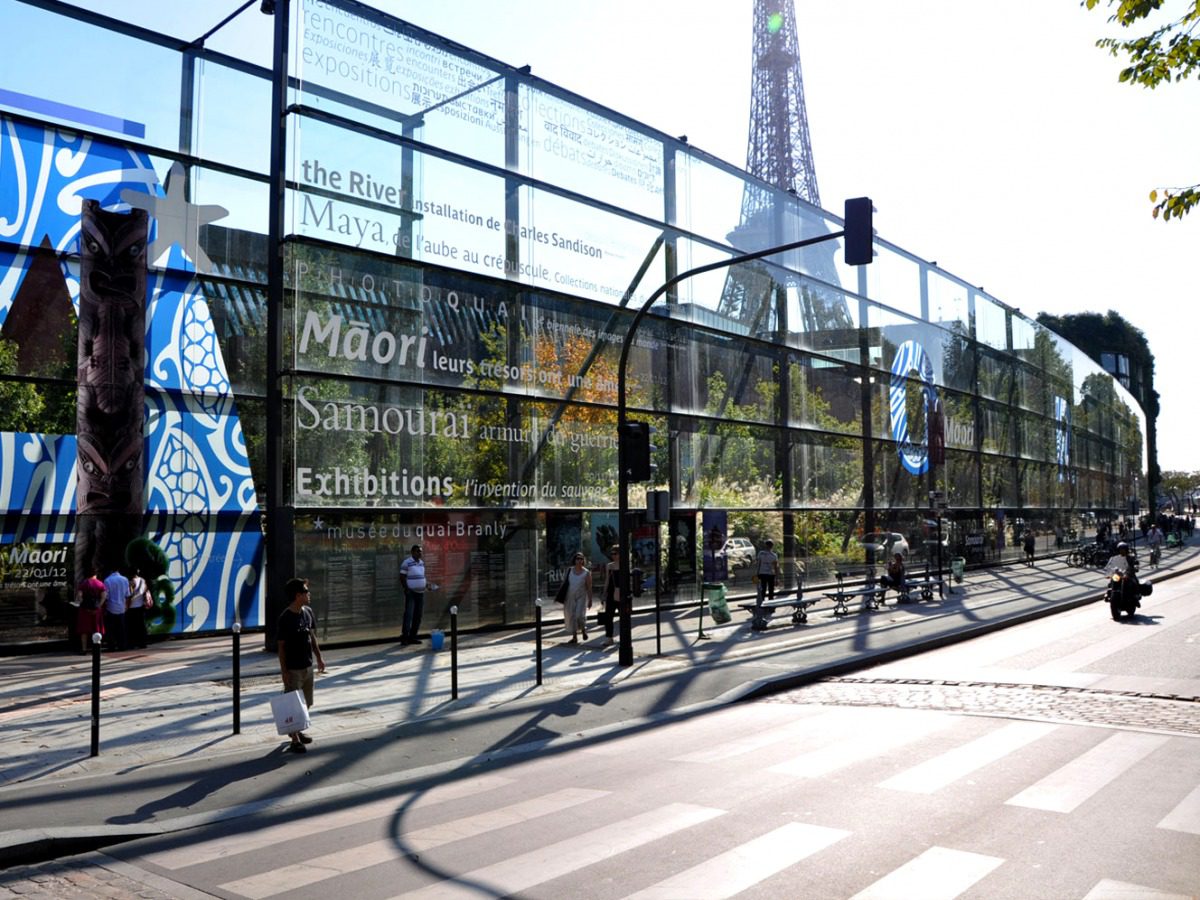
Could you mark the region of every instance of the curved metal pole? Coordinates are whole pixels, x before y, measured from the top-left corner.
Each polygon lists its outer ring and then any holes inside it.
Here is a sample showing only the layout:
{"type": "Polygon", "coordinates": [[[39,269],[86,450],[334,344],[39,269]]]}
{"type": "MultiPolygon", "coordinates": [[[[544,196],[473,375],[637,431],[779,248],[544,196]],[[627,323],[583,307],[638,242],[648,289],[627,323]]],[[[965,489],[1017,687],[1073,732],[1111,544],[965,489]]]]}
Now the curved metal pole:
{"type": "MultiPolygon", "coordinates": [[[[626,365],[634,334],[653,303],[664,293],[679,282],[696,275],[843,237],[845,232],[839,231],[786,244],[708,264],[680,273],[664,283],[650,295],[636,314],[623,339],[618,368],[618,440],[622,434],[627,420],[626,399],[626,365]]],[[[623,449],[619,444],[618,455],[618,508],[620,615],[619,666],[633,665],[633,651],[631,635],[632,594],[630,583],[628,513],[628,473],[624,463],[623,449]]]]}

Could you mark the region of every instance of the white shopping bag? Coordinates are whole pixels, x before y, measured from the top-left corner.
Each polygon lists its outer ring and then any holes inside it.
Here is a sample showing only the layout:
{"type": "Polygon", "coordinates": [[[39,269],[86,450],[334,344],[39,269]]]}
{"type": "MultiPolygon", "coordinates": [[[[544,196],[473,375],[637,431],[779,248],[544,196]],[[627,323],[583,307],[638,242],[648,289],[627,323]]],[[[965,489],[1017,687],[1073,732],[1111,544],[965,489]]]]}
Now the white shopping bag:
{"type": "Polygon", "coordinates": [[[287,735],[307,729],[310,725],[310,720],[302,692],[298,690],[291,692],[273,695],[270,701],[278,735],[287,735]]]}

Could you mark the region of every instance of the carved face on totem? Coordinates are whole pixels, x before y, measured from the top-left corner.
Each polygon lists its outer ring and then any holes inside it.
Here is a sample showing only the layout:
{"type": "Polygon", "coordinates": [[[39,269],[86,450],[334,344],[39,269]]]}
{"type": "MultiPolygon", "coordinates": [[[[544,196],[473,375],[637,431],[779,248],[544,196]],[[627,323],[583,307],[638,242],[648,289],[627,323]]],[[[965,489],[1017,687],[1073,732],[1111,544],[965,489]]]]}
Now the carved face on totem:
{"type": "Polygon", "coordinates": [[[143,377],[144,321],[146,269],[147,215],[142,209],[126,214],[103,211],[95,201],[87,200],[81,226],[81,289],[79,327],[79,385],[93,388],[95,404],[107,415],[117,414],[127,406],[133,385],[141,386],[143,377]]]}
{"type": "Polygon", "coordinates": [[[81,246],[78,361],[77,438],[77,512],[141,512],[143,504],[144,362],[147,214],[141,209],[128,214],[103,211],[95,201],[85,201],[81,223],[81,246]]]}

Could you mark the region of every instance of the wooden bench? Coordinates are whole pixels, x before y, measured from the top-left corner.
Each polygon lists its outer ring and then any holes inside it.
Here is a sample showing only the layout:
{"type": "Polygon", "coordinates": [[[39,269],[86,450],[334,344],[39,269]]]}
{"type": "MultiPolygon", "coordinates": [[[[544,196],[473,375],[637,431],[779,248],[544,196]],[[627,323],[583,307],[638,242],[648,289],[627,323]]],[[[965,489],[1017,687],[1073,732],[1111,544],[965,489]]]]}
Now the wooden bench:
{"type": "Polygon", "coordinates": [[[799,593],[796,597],[788,598],[781,598],[770,601],[764,601],[761,605],[756,602],[746,602],[738,605],[752,615],[752,630],[759,631],[767,631],[769,620],[773,612],[779,609],[792,609],[792,625],[806,624],[808,616],[807,611],[809,607],[815,604],[818,600],[805,598],[799,593]]]}

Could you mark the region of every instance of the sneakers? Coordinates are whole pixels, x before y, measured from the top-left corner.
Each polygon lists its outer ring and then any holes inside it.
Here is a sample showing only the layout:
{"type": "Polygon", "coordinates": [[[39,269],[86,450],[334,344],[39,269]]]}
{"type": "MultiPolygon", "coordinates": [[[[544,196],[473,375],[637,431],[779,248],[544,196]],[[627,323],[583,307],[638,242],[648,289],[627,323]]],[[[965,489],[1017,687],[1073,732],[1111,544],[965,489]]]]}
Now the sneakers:
{"type": "Polygon", "coordinates": [[[314,741],[308,734],[301,732],[298,735],[300,741],[305,745],[310,744],[314,741]]]}
{"type": "Polygon", "coordinates": [[[302,742],[298,740],[293,740],[288,748],[295,753],[307,753],[307,746],[302,742]]]}

